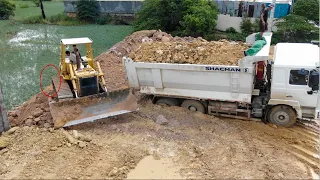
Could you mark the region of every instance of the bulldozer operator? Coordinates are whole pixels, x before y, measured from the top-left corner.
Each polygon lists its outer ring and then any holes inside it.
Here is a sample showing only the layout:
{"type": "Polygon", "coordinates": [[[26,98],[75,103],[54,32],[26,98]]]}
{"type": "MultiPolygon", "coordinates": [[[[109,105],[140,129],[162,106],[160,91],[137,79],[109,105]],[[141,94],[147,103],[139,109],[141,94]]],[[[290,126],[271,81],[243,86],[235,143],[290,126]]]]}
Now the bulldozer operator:
{"type": "Polygon", "coordinates": [[[77,64],[77,71],[80,70],[81,70],[80,54],[77,48],[75,48],[74,51],[76,53],[70,53],[70,51],[66,51],[66,56],[68,57],[72,64],[77,64]]]}

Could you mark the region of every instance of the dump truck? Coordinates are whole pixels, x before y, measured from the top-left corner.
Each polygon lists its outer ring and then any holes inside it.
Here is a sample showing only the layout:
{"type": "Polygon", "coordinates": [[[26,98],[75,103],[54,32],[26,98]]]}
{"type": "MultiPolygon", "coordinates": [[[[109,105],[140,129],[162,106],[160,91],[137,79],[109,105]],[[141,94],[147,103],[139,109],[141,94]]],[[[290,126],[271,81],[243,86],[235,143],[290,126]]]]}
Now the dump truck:
{"type": "Polygon", "coordinates": [[[94,61],[92,49],[92,45],[93,41],[87,37],[82,38],[77,38],[61,39],[61,50],[58,76],[54,76],[52,79],[52,85],[54,90],[53,95],[49,97],[49,106],[55,128],[65,127],[82,123],[95,121],[96,120],[131,112],[138,110],[136,98],[132,93],[132,90],[129,88],[116,91],[108,91],[104,79],[104,75],[100,67],[99,62],[94,61]],[[72,51],[74,52],[74,58],[76,55],[75,50],[84,46],[85,52],[85,56],[78,56],[81,69],[77,69],[77,64],[71,59],[72,51]],[[67,52],[71,54],[70,56],[67,56],[67,52]],[[73,49],[69,48],[71,45],[73,49]]]}
{"type": "MultiPolygon", "coordinates": [[[[129,86],[137,90],[142,94],[151,95],[153,103],[175,106],[181,106],[191,111],[196,111],[209,114],[234,118],[256,120],[267,122],[286,127],[291,127],[299,119],[319,120],[320,115],[319,100],[319,46],[311,43],[278,43],[275,47],[273,59],[269,59],[269,53],[272,34],[270,31],[263,34],[266,44],[255,55],[245,56],[238,61],[238,66],[191,64],[153,63],[134,61],[128,57],[124,57],[123,61],[127,74],[129,86]]],[[[247,37],[247,44],[253,44],[252,39],[253,35],[247,37]]]]}

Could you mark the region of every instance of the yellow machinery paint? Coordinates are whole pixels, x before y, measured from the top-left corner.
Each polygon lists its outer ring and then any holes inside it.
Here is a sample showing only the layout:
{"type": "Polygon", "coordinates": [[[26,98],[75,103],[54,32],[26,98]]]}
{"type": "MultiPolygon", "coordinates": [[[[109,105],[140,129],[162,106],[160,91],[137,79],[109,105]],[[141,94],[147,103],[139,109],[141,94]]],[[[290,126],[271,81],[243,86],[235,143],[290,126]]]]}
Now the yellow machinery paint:
{"type": "Polygon", "coordinates": [[[112,92],[107,92],[106,84],[104,80],[104,76],[99,63],[94,61],[92,50],[92,40],[86,37],[82,38],[61,39],[61,50],[59,67],[60,69],[60,77],[53,77],[52,80],[53,89],[57,92],[57,96],[53,98],[49,98],[49,105],[55,128],[63,127],[91,121],[117,115],[131,112],[137,110],[137,101],[130,88],[112,92]],[[81,63],[82,70],[77,71],[77,65],[72,63],[66,55],[67,46],[72,46],[74,45],[84,45],[86,50],[86,55],[81,57],[83,60],[81,63]],[[63,81],[60,86],[60,79],[63,79],[63,81]]]}

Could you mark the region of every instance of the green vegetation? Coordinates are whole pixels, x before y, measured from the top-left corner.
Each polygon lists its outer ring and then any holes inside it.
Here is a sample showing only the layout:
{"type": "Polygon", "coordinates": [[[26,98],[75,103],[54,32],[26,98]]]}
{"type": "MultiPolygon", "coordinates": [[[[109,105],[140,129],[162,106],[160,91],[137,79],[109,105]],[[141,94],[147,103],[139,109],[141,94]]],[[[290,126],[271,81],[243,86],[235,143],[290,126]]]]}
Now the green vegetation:
{"type": "Polygon", "coordinates": [[[6,0],[0,0],[0,20],[5,20],[9,19],[10,16],[14,16],[14,11],[16,7],[15,4],[13,4],[6,0]]]}
{"type": "Polygon", "coordinates": [[[259,18],[256,18],[254,23],[252,23],[250,18],[246,17],[244,17],[243,16],[242,21],[240,25],[241,33],[246,34],[244,35],[248,35],[252,33],[259,32],[259,18]]]}
{"type": "Polygon", "coordinates": [[[19,4],[19,8],[28,8],[30,6],[27,4],[19,4]]]}
{"type": "Polygon", "coordinates": [[[136,30],[153,29],[160,29],[166,32],[172,33],[173,35],[177,35],[204,36],[208,38],[212,37],[214,32],[214,28],[216,24],[217,16],[217,7],[215,3],[211,1],[201,0],[193,1],[195,0],[186,0],[182,1],[170,0],[163,1],[155,0],[145,0],[143,3],[143,7],[137,14],[137,19],[134,24],[136,30]]]}
{"type": "Polygon", "coordinates": [[[318,23],[319,21],[319,0],[300,0],[295,3],[293,13],[280,19],[276,24],[278,31],[274,34],[273,43],[284,42],[296,42],[298,43],[309,42],[312,40],[319,40],[319,28],[315,27],[315,24],[308,22],[310,21],[314,21],[318,23]]]}
{"type": "Polygon", "coordinates": [[[319,0],[300,0],[302,1],[297,1],[295,4],[293,13],[296,15],[302,16],[308,18],[306,19],[311,20],[317,23],[318,25],[319,21],[319,0]]]}
{"type": "Polygon", "coordinates": [[[275,23],[277,24],[278,30],[276,34],[275,32],[275,37],[273,40],[274,43],[281,41],[284,42],[310,42],[311,40],[315,40],[319,39],[319,28],[315,28],[314,24],[309,23],[307,18],[305,17],[293,14],[291,14],[281,19],[283,21],[275,23]]]}
{"type": "Polygon", "coordinates": [[[103,15],[98,18],[97,18],[96,22],[101,25],[109,24],[113,19],[111,15],[109,14],[105,14],[107,15],[103,15]]]}
{"type": "MultiPolygon", "coordinates": [[[[17,6],[17,7],[14,12],[15,16],[11,19],[18,21],[23,21],[29,18],[37,16],[41,16],[41,11],[40,7],[37,7],[34,2],[30,1],[10,1],[17,6]],[[20,9],[19,4],[26,4],[30,7],[26,8],[21,8],[20,9]]],[[[55,15],[60,14],[64,12],[64,6],[62,1],[44,1],[43,3],[45,10],[46,16],[49,17],[55,15]]]]}
{"type": "Polygon", "coordinates": [[[38,0],[32,0],[32,2],[37,6],[35,7],[40,7],[40,1],[38,0]]]}
{"type": "Polygon", "coordinates": [[[63,13],[55,15],[47,17],[49,18],[43,19],[42,15],[35,16],[28,18],[24,20],[23,19],[23,23],[28,24],[46,24],[63,25],[70,25],[68,26],[77,25],[83,25],[88,23],[84,21],[79,21],[78,19],[71,17],[68,16],[63,13]]]}
{"type": "Polygon", "coordinates": [[[77,17],[80,21],[84,21],[91,22],[91,23],[96,22],[96,20],[99,16],[98,2],[95,0],[80,0],[76,2],[77,10],[77,17]]]}
{"type": "Polygon", "coordinates": [[[230,27],[226,29],[226,33],[237,33],[235,28],[231,27],[230,27]]]}

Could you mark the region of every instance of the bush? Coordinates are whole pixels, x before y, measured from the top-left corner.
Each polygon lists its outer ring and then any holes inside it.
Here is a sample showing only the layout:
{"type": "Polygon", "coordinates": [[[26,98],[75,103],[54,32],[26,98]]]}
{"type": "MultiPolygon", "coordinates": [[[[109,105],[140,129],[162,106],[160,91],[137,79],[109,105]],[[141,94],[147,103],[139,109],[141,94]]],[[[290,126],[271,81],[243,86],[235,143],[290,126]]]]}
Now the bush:
{"type": "Polygon", "coordinates": [[[252,25],[252,31],[255,32],[260,32],[260,24],[259,26],[260,22],[260,19],[258,18],[256,18],[254,23],[252,25]]]}
{"type": "Polygon", "coordinates": [[[28,8],[30,6],[27,4],[19,4],[19,7],[22,8],[28,8]]]}
{"type": "Polygon", "coordinates": [[[14,16],[14,11],[16,8],[15,4],[13,4],[6,0],[0,0],[0,18],[1,20],[5,20],[9,19],[9,16],[14,16]]]}
{"type": "Polygon", "coordinates": [[[167,0],[163,1],[155,0],[144,0],[142,9],[137,13],[137,18],[134,22],[135,30],[158,29],[165,31],[174,35],[207,36],[214,32],[214,28],[216,24],[217,18],[217,7],[215,3],[211,1],[203,0],[196,0],[198,1],[190,0],[167,0]]]}
{"type": "Polygon", "coordinates": [[[95,20],[99,18],[99,11],[98,2],[95,0],[80,0],[76,2],[77,10],[77,16],[80,21],[86,21],[92,23],[97,21],[95,20]]]}
{"type": "Polygon", "coordinates": [[[104,25],[110,23],[112,20],[112,16],[109,14],[105,15],[103,15],[98,18],[96,22],[101,25],[104,25]]]}
{"type": "Polygon", "coordinates": [[[37,16],[33,16],[28,18],[24,20],[23,19],[23,23],[28,24],[36,24],[45,23],[45,21],[42,16],[43,15],[39,15],[37,16]]]}
{"type": "Polygon", "coordinates": [[[233,41],[245,41],[246,37],[246,35],[241,33],[228,33],[227,35],[227,39],[233,41]]]}
{"type": "Polygon", "coordinates": [[[232,27],[230,27],[226,29],[226,32],[229,33],[237,33],[236,29],[232,27]]]}
{"type": "Polygon", "coordinates": [[[118,25],[128,25],[128,23],[124,21],[123,17],[116,15],[115,14],[112,18],[112,20],[113,24],[118,25]]]}
{"type": "Polygon", "coordinates": [[[245,34],[251,34],[253,32],[253,28],[254,26],[251,22],[250,18],[246,17],[244,17],[243,16],[242,21],[240,25],[241,32],[245,34]]]}

